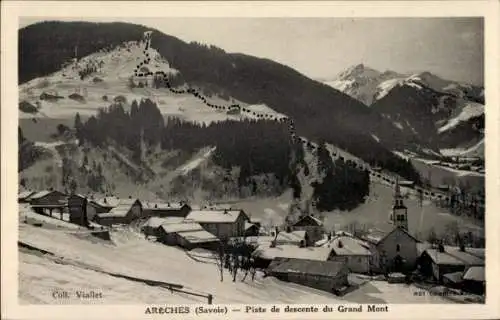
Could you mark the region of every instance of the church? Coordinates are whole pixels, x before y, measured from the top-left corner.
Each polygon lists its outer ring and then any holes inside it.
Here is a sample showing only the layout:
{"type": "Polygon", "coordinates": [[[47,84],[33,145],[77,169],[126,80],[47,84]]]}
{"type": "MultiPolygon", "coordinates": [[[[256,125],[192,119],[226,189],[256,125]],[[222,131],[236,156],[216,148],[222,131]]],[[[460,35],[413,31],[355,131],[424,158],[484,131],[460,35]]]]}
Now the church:
{"type": "Polygon", "coordinates": [[[417,245],[419,241],[408,232],[408,210],[404,203],[400,189],[399,182],[396,182],[393,205],[388,222],[379,226],[379,228],[370,230],[370,232],[362,237],[369,245],[372,255],[370,263],[370,268],[372,272],[377,273],[404,272],[410,271],[415,268],[418,256],[417,245]]]}

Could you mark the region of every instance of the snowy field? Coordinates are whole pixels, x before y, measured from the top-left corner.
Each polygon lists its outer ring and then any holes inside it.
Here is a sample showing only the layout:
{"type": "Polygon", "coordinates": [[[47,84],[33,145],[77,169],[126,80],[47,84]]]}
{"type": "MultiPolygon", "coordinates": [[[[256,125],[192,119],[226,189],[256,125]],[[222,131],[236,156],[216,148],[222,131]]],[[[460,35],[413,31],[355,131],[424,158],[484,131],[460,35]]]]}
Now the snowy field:
{"type": "Polygon", "coordinates": [[[83,237],[32,226],[21,223],[19,227],[20,241],[55,254],[56,258],[22,248],[19,257],[19,296],[21,304],[63,304],[92,303],[88,300],[70,299],[54,299],[52,293],[56,290],[91,290],[102,292],[103,298],[93,303],[112,304],[110,303],[206,303],[205,298],[175,292],[137,282],[111,276],[105,272],[111,272],[144,279],[169,282],[183,285],[186,291],[198,293],[213,293],[215,303],[338,303],[342,302],[401,303],[447,303],[447,301],[437,297],[424,296],[418,297],[414,295],[416,287],[378,281],[362,284],[360,288],[341,298],[328,293],[291,283],[282,282],[272,277],[263,278],[259,272],[254,282],[247,278],[243,283],[241,273],[236,282],[229,281],[229,274],[225,271],[223,283],[220,281],[218,267],[208,259],[197,259],[188,255],[182,250],[147,241],[139,235],[129,231],[117,231],[112,236],[117,244],[93,240],[87,237],[83,237]]]}
{"type": "MultiPolygon", "coordinates": [[[[393,187],[379,183],[372,183],[370,187],[370,195],[366,202],[349,212],[336,211],[323,213],[325,217],[325,224],[327,228],[336,230],[343,229],[352,223],[357,223],[375,227],[378,225],[385,224],[389,219],[389,215],[391,211],[393,198],[393,187]]],[[[448,213],[446,209],[437,207],[430,200],[424,200],[422,208],[420,207],[419,202],[415,197],[410,196],[410,198],[405,200],[405,204],[408,208],[409,224],[409,228],[411,233],[426,235],[432,227],[437,233],[445,231],[448,224],[453,223],[457,223],[461,229],[481,234],[484,232],[484,226],[476,222],[469,218],[457,216],[448,213]]],[[[247,212],[251,213],[252,217],[260,220],[263,225],[270,225],[277,224],[283,221],[288,212],[289,205],[292,197],[290,193],[286,193],[279,197],[239,201],[230,203],[231,206],[241,208],[247,212]]]]}

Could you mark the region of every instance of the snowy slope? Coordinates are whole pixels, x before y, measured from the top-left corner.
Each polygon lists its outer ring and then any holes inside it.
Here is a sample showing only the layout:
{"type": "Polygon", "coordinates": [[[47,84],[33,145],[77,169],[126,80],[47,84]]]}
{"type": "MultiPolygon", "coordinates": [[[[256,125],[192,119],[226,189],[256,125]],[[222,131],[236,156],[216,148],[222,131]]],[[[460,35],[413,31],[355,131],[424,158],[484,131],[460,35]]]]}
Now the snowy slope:
{"type": "MultiPolygon", "coordinates": [[[[246,107],[252,112],[230,115],[225,112],[210,108],[204,103],[189,93],[176,94],[165,88],[157,89],[151,88],[152,76],[148,78],[149,87],[131,89],[128,85],[131,77],[136,81],[146,81],[142,78],[132,77],[136,68],[146,57],[144,50],[145,42],[128,42],[112,50],[97,52],[82,58],[77,62],[70,62],[58,71],[46,77],[34,79],[21,85],[19,91],[19,101],[28,102],[34,106],[39,106],[39,111],[35,113],[19,112],[20,118],[61,118],[74,117],[77,111],[82,115],[95,115],[98,109],[110,105],[115,97],[122,96],[126,98],[126,107],[134,100],[148,98],[157,103],[162,114],[179,117],[191,121],[207,123],[230,119],[237,120],[245,118],[258,118],[285,117],[265,105],[249,105],[240,101],[223,99],[215,95],[207,99],[211,104],[228,106],[232,104],[238,104],[242,107],[246,107]],[[78,75],[79,70],[89,66],[95,66],[98,70],[83,80],[78,75]],[[43,93],[53,94],[63,97],[55,101],[42,100],[38,97],[43,93]],[[83,97],[83,101],[78,101],[68,98],[72,94],[78,94],[83,97]]],[[[161,57],[157,51],[149,47],[147,53],[152,61],[141,66],[141,70],[152,72],[162,71],[169,76],[174,76],[180,74],[178,70],[172,68],[166,60],[161,57]]],[[[184,89],[189,88],[184,84],[184,89]]]]}
{"type": "Polygon", "coordinates": [[[475,117],[477,117],[484,114],[484,105],[478,103],[466,101],[459,111],[458,115],[453,116],[449,119],[445,125],[441,126],[438,130],[439,133],[449,130],[457,126],[461,122],[463,122],[475,117]]]}
{"type": "Polygon", "coordinates": [[[177,248],[150,242],[142,238],[129,235],[130,231],[120,230],[122,242],[118,245],[108,244],[63,232],[57,232],[21,224],[19,231],[20,242],[51,252],[54,256],[39,256],[22,248],[19,256],[20,290],[19,295],[22,303],[54,304],[59,303],[86,303],[80,300],[62,301],[53,299],[46,293],[57,288],[97,290],[103,293],[104,299],[98,303],[151,303],[156,302],[169,303],[205,303],[206,299],[183,293],[178,293],[108,275],[112,273],[149,280],[161,281],[183,285],[185,291],[204,294],[213,293],[215,303],[281,303],[334,303],[364,301],[395,302],[412,301],[444,303],[443,299],[434,299],[430,301],[424,297],[414,297],[415,286],[391,285],[380,282],[369,283],[379,290],[357,290],[341,298],[329,293],[286,282],[279,281],[272,277],[264,278],[259,273],[253,282],[247,278],[243,283],[241,273],[236,282],[229,281],[229,274],[225,271],[223,283],[220,281],[218,269],[208,256],[202,259],[196,258],[197,254],[192,256],[177,248]]]}

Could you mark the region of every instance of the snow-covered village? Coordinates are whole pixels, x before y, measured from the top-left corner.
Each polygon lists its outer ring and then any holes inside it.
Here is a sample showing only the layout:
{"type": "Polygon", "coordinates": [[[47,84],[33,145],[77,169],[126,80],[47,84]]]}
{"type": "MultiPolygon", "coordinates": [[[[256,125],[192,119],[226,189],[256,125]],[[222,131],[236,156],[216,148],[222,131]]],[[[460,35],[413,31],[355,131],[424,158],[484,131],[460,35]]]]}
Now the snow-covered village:
{"type": "MultiPolygon", "coordinates": [[[[346,50],[336,61],[346,63],[335,76],[308,73],[307,68],[269,54],[256,52],[232,53],[235,48],[203,39],[179,39],[159,22],[148,26],[122,22],[39,21],[24,24],[19,30],[19,183],[18,200],[19,303],[24,304],[81,304],[184,303],[198,304],[257,303],[484,304],[486,299],[485,246],[484,84],[440,69],[411,72],[428,66],[399,64],[383,58],[352,63],[346,50]],[[399,71],[377,71],[384,64],[399,71]]],[[[434,31],[456,23],[451,19],[436,19],[434,29],[418,28],[419,41],[425,41],[434,31]]],[[[400,22],[400,30],[417,30],[411,22],[400,22]]],[[[227,28],[223,19],[213,20],[211,28],[227,28]]],[[[316,28],[292,21],[286,28],[316,28]]],[[[407,56],[403,60],[418,60],[412,50],[402,50],[407,56]]],[[[480,28],[472,17],[468,26],[479,33],[480,28]]],[[[268,20],[269,36],[279,28],[268,20]]],[[[361,18],[357,29],[370,28],[361,18]]],[[[290,45],[297,51],[300,39],[290,45]]]]}

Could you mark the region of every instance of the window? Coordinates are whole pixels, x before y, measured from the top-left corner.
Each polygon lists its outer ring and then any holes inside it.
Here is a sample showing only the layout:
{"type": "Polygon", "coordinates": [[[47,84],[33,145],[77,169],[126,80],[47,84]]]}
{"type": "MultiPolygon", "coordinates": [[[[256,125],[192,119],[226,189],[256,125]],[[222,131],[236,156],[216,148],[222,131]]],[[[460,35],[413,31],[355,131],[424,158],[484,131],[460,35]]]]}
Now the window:
{"type": "Polygon", "coordinates": [[[400,244],[397,244],[396,247],[396,251],[399,252],[400,252],[400,244]]]}

